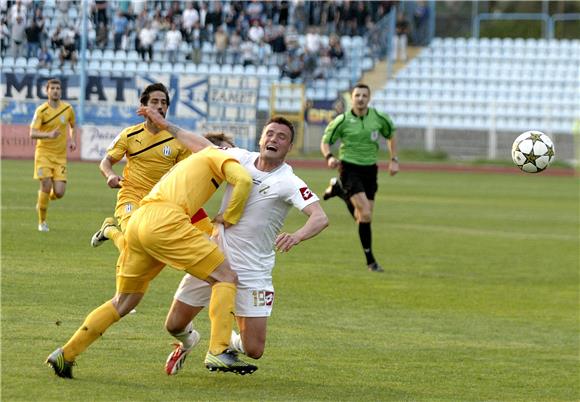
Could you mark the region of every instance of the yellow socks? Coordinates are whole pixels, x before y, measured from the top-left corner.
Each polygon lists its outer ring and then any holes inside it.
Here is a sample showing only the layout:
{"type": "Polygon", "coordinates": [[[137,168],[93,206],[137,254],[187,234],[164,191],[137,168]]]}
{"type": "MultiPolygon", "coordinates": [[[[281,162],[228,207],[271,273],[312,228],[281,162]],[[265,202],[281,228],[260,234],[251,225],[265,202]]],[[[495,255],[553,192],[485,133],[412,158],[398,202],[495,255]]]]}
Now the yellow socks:
{"type": "Polygon", "coordinates": [[[84,322],[81,326],[63,347],[65,361],[74,361],[76,357],[85,350],[97,339],[112,325],[121,318],[111,301],[108,301],[91,312],[86,318],[84,322]]]}
{"type": "Polygon", "coordinates": [[[38,216],[39,224],[46,221],[48,202],[49,204],[49,194],[41,191],[38,191],[37,205],[36,207],[38,214],[38,216]]]}
{"type": "Polygon", "coordinates": [[[117,227],[113,226],[109,226],[103,232],[104,236],[111,240],[112,240],[119,252],[123,251],[124,243],[124,236],[123,234],[117,227]]]}
{"type": "Polygon", "coordinates": [[[234,307],[236,292],[236,287],[234,283],[218,282],[212,286],[212,293],[209,306],[209,315],[211,322],[211,334],[209,352],[215,355],[221,354],[228,348],[233,326],[234,312],[234,307]],[[216,307],[220,304],[221,308],[216,307]]]}

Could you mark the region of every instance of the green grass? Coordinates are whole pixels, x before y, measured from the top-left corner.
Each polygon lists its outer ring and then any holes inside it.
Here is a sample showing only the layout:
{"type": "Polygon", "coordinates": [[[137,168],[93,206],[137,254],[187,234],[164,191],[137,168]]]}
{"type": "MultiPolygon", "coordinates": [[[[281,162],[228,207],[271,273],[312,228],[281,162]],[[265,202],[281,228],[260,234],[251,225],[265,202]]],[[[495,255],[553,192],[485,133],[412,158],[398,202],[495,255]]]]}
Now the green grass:
{"type": "MultiPolygon", "coordinates": [[[[209,333],[205,312],[195,322],[204,338],[178,376],[168,377],[162,370],[172,339],[163,329],[164,317],[181,275],[168,267],[154,282],[136,314],[125,317],[79,358],[73,382],[57,378],[43,363],[48,354],[72,335],[87,313],[113,295],[116,252],[110,243],[92,250],[89,239],[104,217],[112,213],[115,194],[105,184],[95,164],[70,163],[70,180],[65,199],[49,204],[50,233],[37,233],[34,206],[38,184],[32,178],[32,161],[2,161],[2,369],[2,401],[84,401],[287,400],[556,401],[579,400],[579,198],[578,178],[515,174],[403,173],[393,178],[382,172],[373,225],[375,254],[387,272],[375,275],[366,271],[355,225],[337,199],[322,203],[332,224],[323,234],[280,256],[274,274],[277,301],[269,324],[267,348],[255,375],[245,377],[207,372],[202,365],[209,333]]],[[[296,170],[321,195],[331,172],[296,170]]],[[[286,229],[295,229],[305,220],[299,212],[291,212],[286,229]]],[[[217,200],[207,210],[215,211],[217,200]]]]}

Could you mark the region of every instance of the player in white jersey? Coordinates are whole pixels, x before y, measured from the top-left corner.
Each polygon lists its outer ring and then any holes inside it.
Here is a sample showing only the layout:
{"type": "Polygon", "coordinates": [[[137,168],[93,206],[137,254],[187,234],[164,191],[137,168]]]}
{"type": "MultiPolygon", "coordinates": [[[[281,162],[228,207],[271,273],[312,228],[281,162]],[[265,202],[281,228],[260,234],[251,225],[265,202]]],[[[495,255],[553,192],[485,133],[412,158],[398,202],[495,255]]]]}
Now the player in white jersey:
{"type": "MultiPolygon", "coordinates": [[[[236,303],[236,318],[240,333],[233,332],[229,349],[258,360],[262,355],[265,347],[267,320],[271,313],[274,300],[274,289],[271,275],[275,264],[275,251],[287,252],[297,244],[318,234],[328,225],[328,220],[316,196],[285,162],[285,158],[292,145],[294,129],[289,121],[281,117],[274,117],[265,125],[260,138],[260,153],[232,147],[226,151],[236,158],[252,175],[253,185],[242,216],[237,225],[228,227],[222,223],[221,214],[224,204],[215,220],[214,239],[226,255],[231,266],[238,276],[236,303]],[[306,224],[293,233],[279,232],[289,211],[293,206],[308,216],[306,224]]],[[[209,305],[211,289],[207,284],[187,274],[179,285],[166,320],[166,328],[179,342],[168,357],[165,368],[167,375],[177,374],[187,355],[199,340],[199,334],[193,328],[192,320],[204,307],[209,305]]],[[[224,148],[234,144],[226,137],[210,138],[224,148]]],[[[231,189],[227,188],[223,199],[228,200],[231,189]]]]}

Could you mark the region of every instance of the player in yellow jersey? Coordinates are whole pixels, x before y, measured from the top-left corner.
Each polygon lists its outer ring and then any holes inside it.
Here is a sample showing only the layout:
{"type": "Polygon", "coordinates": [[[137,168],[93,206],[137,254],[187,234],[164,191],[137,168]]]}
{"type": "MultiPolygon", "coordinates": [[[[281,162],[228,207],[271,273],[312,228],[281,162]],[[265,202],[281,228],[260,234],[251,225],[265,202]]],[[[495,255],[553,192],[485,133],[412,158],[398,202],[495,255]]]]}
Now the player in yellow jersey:
{"type": "MultiPolygon", "coordinates": [[[[190,150],[173,138],[169,132],[160,129],[147,119],[142,123],[126,128],[113,140],[99,166],[101,172],[110,188],[119,188],[115,210],[115,215],[119,228],[115,224],[114,219],[109,217],[105,219],[100,229],[92,236],[91,245],[97,247],[110,238],[120,252],[123,248],[124,242],[123,232],[131,215],[138,207],[142,199],[171,167],[191,154],[190,150]],[[122,175],[118,175],[112,167],[124,158],[128,161],[122,175]]],[[[154,83],[146,87],[140,97],[141,105],[157,109],[162,116],[166,115],[170,102],[169,92],[162,83],[154,83]]],[[[211,222],[203,210],[199,213],[204,217],[195,224],[201,229],[211,232],[211,222]]]]}
{"type": "Polygon", "coordinates": [[[38,230],[42,232],[48,232],[49,228],[46,219],[49,200],[55,200],[63,197],[65,192],[67,179],[67,133],[70,137],[69,147],[73,152],[76,148],[76,140],[79,132],[75,124],[75,115],[72,106],[68,103],[61,100],[61,82],[57,79],[48,79],[46,86],[48,100],[37,108],[30,126],[30,137],[37,140],[35,152],[34,169],[34,178],[40,180],[40,188],[38,192],[36,208],[38,215],[38,230]]]}
{"type": "Polygon", "coordinates": [[[224,180],[233,187],[230,200],[223,214],[224,226],[228,227],[239,221],[252,185],[251,177],[235,158],[215,147],[206,139],[167,123],[155,108],[141,107],[138,113],[149,118],[161,129],[167,131],[195,153],[173,167],[142,200],[140,208],[132,214],[125,231],[125,245],[120,258],[121,263],[117,275],[117,291],[113,298],[91,312],[77,331],[66,344],[49,355],[47,362],[59,377],[72,378],[72,369],[76,357],[86,349],[112,325],[138,305],[148,288],[149,284],[167,264],[212,284],[212,291],[209,309],[211,332],[209,349],[206,355],[205,366],[212,371],[234,372],[240,374],[252,373],[257,367],[240,360],[235,352],[228,350],[233,321],[237,276],[215,243],[204,233],[190,223],[191,218],[208,200],[224,180]]]}

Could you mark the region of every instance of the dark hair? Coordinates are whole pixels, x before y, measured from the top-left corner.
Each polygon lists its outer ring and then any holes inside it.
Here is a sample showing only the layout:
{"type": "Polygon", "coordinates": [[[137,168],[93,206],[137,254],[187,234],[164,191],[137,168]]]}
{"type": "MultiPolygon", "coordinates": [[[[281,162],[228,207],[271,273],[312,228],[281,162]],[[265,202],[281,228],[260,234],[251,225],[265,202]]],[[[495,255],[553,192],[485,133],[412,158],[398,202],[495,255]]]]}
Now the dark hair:
{"type": "Polygon", "coordinates": [[[149,97],[152,92],[159,91],[163,92],[166,96],[167,106],[171,105],[170,104],[170,99],[168,89],[161,83],[155,83],[147,86],[141,94],[140,99],[140,101],[141,105],[146,106],[149,100],[149,97]]]}
{"type": "Polygon", "coordinates": [[[268,120],[264,126],[265,127],[272,123],[274,123],[281,124],[286,126],[290,129],[291,133],[291,142],[293,143],[295,132],[294,126],[293,125],[291,121],[286,118],[282,116],[278,115],[279,116],[273,116],[268,120]]]}
{"type": "Polygon", "coordinates": [[[222,132],[209,132],[205,134],[203,136],[215,145],[220,146],[224,141],[233,147],[235,147],[234,141],[232,136],[228,134],[226,134],[222,132]]]}
{"type": "Polygon", "coordinates": [[[366,84],[362,83],[357,83],[352,89],[351,94],[353,93],[356,88],[367,89],[369,93],[369,97],[371,93],[371,91],[370,87],[366,84]]]}
{"type": "Polygon", "coordinates": [[[47,90],[48,88],[51,84],[56,85],[62,86],[61,81],[59,79],[55,78],[51,78],[47,81],[46,86],[47,90]]]}

